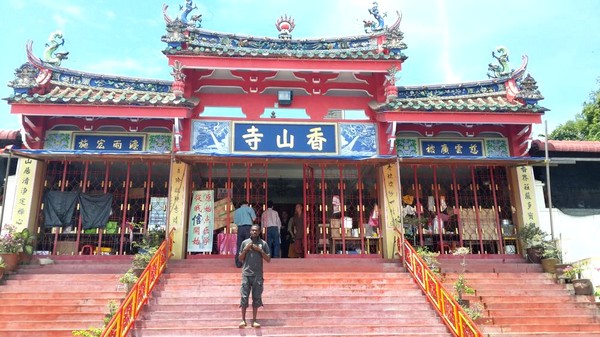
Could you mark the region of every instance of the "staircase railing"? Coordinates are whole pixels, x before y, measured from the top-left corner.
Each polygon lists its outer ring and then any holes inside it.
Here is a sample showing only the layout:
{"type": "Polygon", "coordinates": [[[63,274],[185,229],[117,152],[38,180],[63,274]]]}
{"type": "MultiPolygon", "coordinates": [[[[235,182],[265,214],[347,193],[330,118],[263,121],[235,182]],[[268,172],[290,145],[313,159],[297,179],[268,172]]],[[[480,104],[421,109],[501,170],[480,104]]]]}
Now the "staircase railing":
{"type": "Polygon", "coordinates": [[[443,285],[407,240],[398,240],[398,249],[402,251],[405,265],[407,269],[426,296],[426,297],[451,331],[456,336],[462,337],[467,336],[483,337],[484,335],[478,328],[472,320],[458,303],[450,292],[446,290],[443,285]]]}
{"type": "Polygon", "coordinates": [[[148,299],[164,270],[167,262],[172,254],[174,228],[165,239],[156,252],[145,269],[142,273],[125,298],[110,321],[105,327],[100,337],[125,337],[129,332],[142,308],[148,301],[148,299]]]}

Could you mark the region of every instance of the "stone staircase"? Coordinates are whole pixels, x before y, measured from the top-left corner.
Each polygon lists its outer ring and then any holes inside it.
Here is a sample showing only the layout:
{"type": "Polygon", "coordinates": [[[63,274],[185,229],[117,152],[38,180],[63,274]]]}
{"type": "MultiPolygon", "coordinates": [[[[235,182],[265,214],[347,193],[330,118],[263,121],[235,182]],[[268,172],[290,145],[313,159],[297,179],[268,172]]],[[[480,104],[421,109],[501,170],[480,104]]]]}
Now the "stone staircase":
{"type": "MultiPolygon", "coordinates": [[[[551,274],[543,273],[541,265],[528,263],[518,255],[467,255],[465,277],[467,284],[476,290],[476,294],[464,297],[472,303],[483,303],[484,316],[478,320],[480,329],[490,337],[517,337],[521,336],[534,337],[569,337],[600,336],[600,318],[598,308],[592,296],[574,296],[566,285],[557,283],[551,274]]],[[[440,263],[442,278],[447,289],[452,290],[454,282],[462,270],[460,257],[449,255],[441,255],[438,259],[440,263]]]]}
{"type": "MultiPolygon", "coordinates": [[[[205,258],[171,261],[148,306],[142,313],[132,336],[420,336],[451,336],[410,277],[398,263],[374,258],[335,258],[313,257],[306,259],[274,259],[265,266],[265,292],[263,296],[265,307],[259,309],[260,329],[236,327],[241,317],[239,305],[240,270],[233,267],[231,259],[205,258]]],[[[130,267],[131,256],[56,256],[55,264],[44,266],[34,264],[23,267],[0,283],[0,337],[72,337],[71,331],[101,326],[110,299],[118,301],[126,294],[117,279],[130,267]]],[[[566,284],[557,284],[551,275],[543,273],[540,265],[527,263],[517,255],[474,255],[467,258],[465,277],[469,285],[477,290],[475,295],[466,296],[472,303],[481,302],[484,307],[484,317],[478,320],[480,329],[489,337],[567,337],[600,336],[600,322],[597,307],[592,297],[573,295],[566,284]]],[[[460,257],[444,255],[439,257],[444,283],[449,290],[462,270],[460,257]]]]}
{"type": "Polygon", "coordinates": [[[72,331],[102,326],[104,317],[108,312],[108,304],[110,300],[120,301],[125,296],[125,290],[117,280],[131,267],[131,256],[111,256],[109,260],[103,256],[53,256],[54,264],[40,266],[34,258],[33,264],[20,266],[16,272],[7,276],[0,286],[0,337],[72,337],[72,331]]]}
{"type": "MultiPolygon", "coordinates": [[[[231,259],[195,259],[183,261],[171,261],[163,280],[154,293],[149,305],[142,314],[134,332],[135,337],[159,336],[320,336],[452,336],[410,277],[398,263],[369,258],[317,258],[304,259],[274,259],[265,266],[265,290],[263,296],[264,307],[259,309],[258,321],[262,324],[261,328],[237,328],[242,316],[239,308],[241,271],[233,266],[231,259]]],[[[246,317],[251,319],[251,307],[246,317]]]]}

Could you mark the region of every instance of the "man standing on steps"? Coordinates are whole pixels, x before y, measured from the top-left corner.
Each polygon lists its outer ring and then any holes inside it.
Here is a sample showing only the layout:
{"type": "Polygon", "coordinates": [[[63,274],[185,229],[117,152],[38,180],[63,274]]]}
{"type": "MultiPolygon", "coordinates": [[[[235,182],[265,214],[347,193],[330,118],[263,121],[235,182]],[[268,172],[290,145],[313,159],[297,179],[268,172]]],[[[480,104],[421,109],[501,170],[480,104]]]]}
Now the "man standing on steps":
{"type": "Polygon", "coordinates": [[[249,206],[247,201],[242,201],[241,205],[235,210],[234,215],[234,222],[237,226],[237,241],[236,246],[238,249],[235,256],[235,263],[237,268],[242,268],[242,263],[239,259],[240,251],[239,249],[242,242],[250,237],[250,229],[252,225],[256,219],[256,214],[253,208],[249,206]]]}
{"type": "Polygon", "coordinates": [[[239,260],[243,263],[241,289],[241,299],[240,304],[242,316],[242,321],[239,325],[240,329],[247,326],[246,319],[246,312],[249,305],[249,295],[252,294],[252,307],[253,311],[252,326],[256,328],[261,327],[257,320],[257,316],[258,308],[263,306],[262,300],[263,284],[263,260],[270,262],[271,258],[268,244],[259,237],[260,230],[260,226],[255,224],[251,226],[249,239],[244,240],[239,248],[239,260]]]}

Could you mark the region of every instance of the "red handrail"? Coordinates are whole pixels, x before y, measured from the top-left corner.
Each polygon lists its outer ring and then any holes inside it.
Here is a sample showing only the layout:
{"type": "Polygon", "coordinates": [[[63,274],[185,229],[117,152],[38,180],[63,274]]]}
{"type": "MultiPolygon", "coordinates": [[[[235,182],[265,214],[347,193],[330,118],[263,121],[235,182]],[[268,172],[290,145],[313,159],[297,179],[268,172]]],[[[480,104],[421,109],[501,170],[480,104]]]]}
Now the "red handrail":
{"type": "Polygon", "coordinates": [[[147,266],[129,292],[117,310],[115,314],[103,330],[101,337],[125,337],[129,332],[142,308],[148,301],[149,296],[160,278],[172,253],[174,230],[173,228],[165,239],[152,258],[147,266]]]}
{"type": "Polygon", "coordinates": [[[458,303],[450,292],[446,290],[443,285],[407,240],[398,240],[398,248],[403,252],[404,264],[409,272],[426,296],[428,300],[451,331],[454,336],[463,337],[483,337],[484,335],[478,328],[472,320],[458,303]]]}

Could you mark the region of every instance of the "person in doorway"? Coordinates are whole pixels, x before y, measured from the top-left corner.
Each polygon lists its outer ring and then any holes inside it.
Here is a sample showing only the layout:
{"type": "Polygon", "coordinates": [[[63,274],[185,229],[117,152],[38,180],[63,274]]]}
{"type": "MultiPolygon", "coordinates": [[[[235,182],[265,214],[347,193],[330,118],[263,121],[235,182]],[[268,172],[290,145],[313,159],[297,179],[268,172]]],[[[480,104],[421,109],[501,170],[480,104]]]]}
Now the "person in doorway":
{"type": "Polygon", "coordinates": [[[266,233],[267,243],[269,246],[273,258],[280,258],[280,254],[281,236],[280,238],[281,221],[278,213],[273,209],[274,205],[272,200],[267,200],[267,209],[262,213],[261,220],[262,226],[266,229],[266,233]]]}
{"type": "Polygon", "coordinates": [[[296,204],[294,216],[290,219],[290,226],[289,230],[291,231],[293,239],[293,243],[290,249],[295,257],[303,257],[304,250],[303,246],[304,232],[304,225],[303,206],[300,204],[296,204]]]}
{"type": "Polygon", "coordinates": [[[263,284],[264,286],[263,275],[263,260],[269,262],[271,258],[269,246],[266,242],[259,237],[260,230],[260,226],[255,224],[251,226],[250,233],[250,238],[243,241],[239,249],[240,253],[239,258],[243,265],[242,271],[241,294],[240,306],[242,315],[242,321],[239,325],[240,329],[247,326],[246,319],[246,312],[249,305],[249,297],[252,293],[252,327],[258,328],[260,325],[257,321],[257,316],[258,308],[263,306],[262,300],[263,284]]]}
{"type": "MultiPolygon", "coordinates": [[[[250,230],[252,225],[256,219],[256,214],[253,208],[249,206],[247,201],[243,201],[239,207],[235,210],[234,215],[234,222],[237,226],[237,238],[236,247],[239,248],[243,241],[251,237],[250,230]]],[[[242,263],[239,258],[240,250],[238,249],[235,256],[235,264],[237,268],[242,268],[242,263]]]]}
{"type": "Polygon", "coordinates": [[[287,258],[288,256],[291,236],[290,235],[288,229],[289,214],[286,210],[282,210],[280,218],[281,222],[282,225],[280,230],[281,246],[281,257],[283,258],[287,258]]]}

